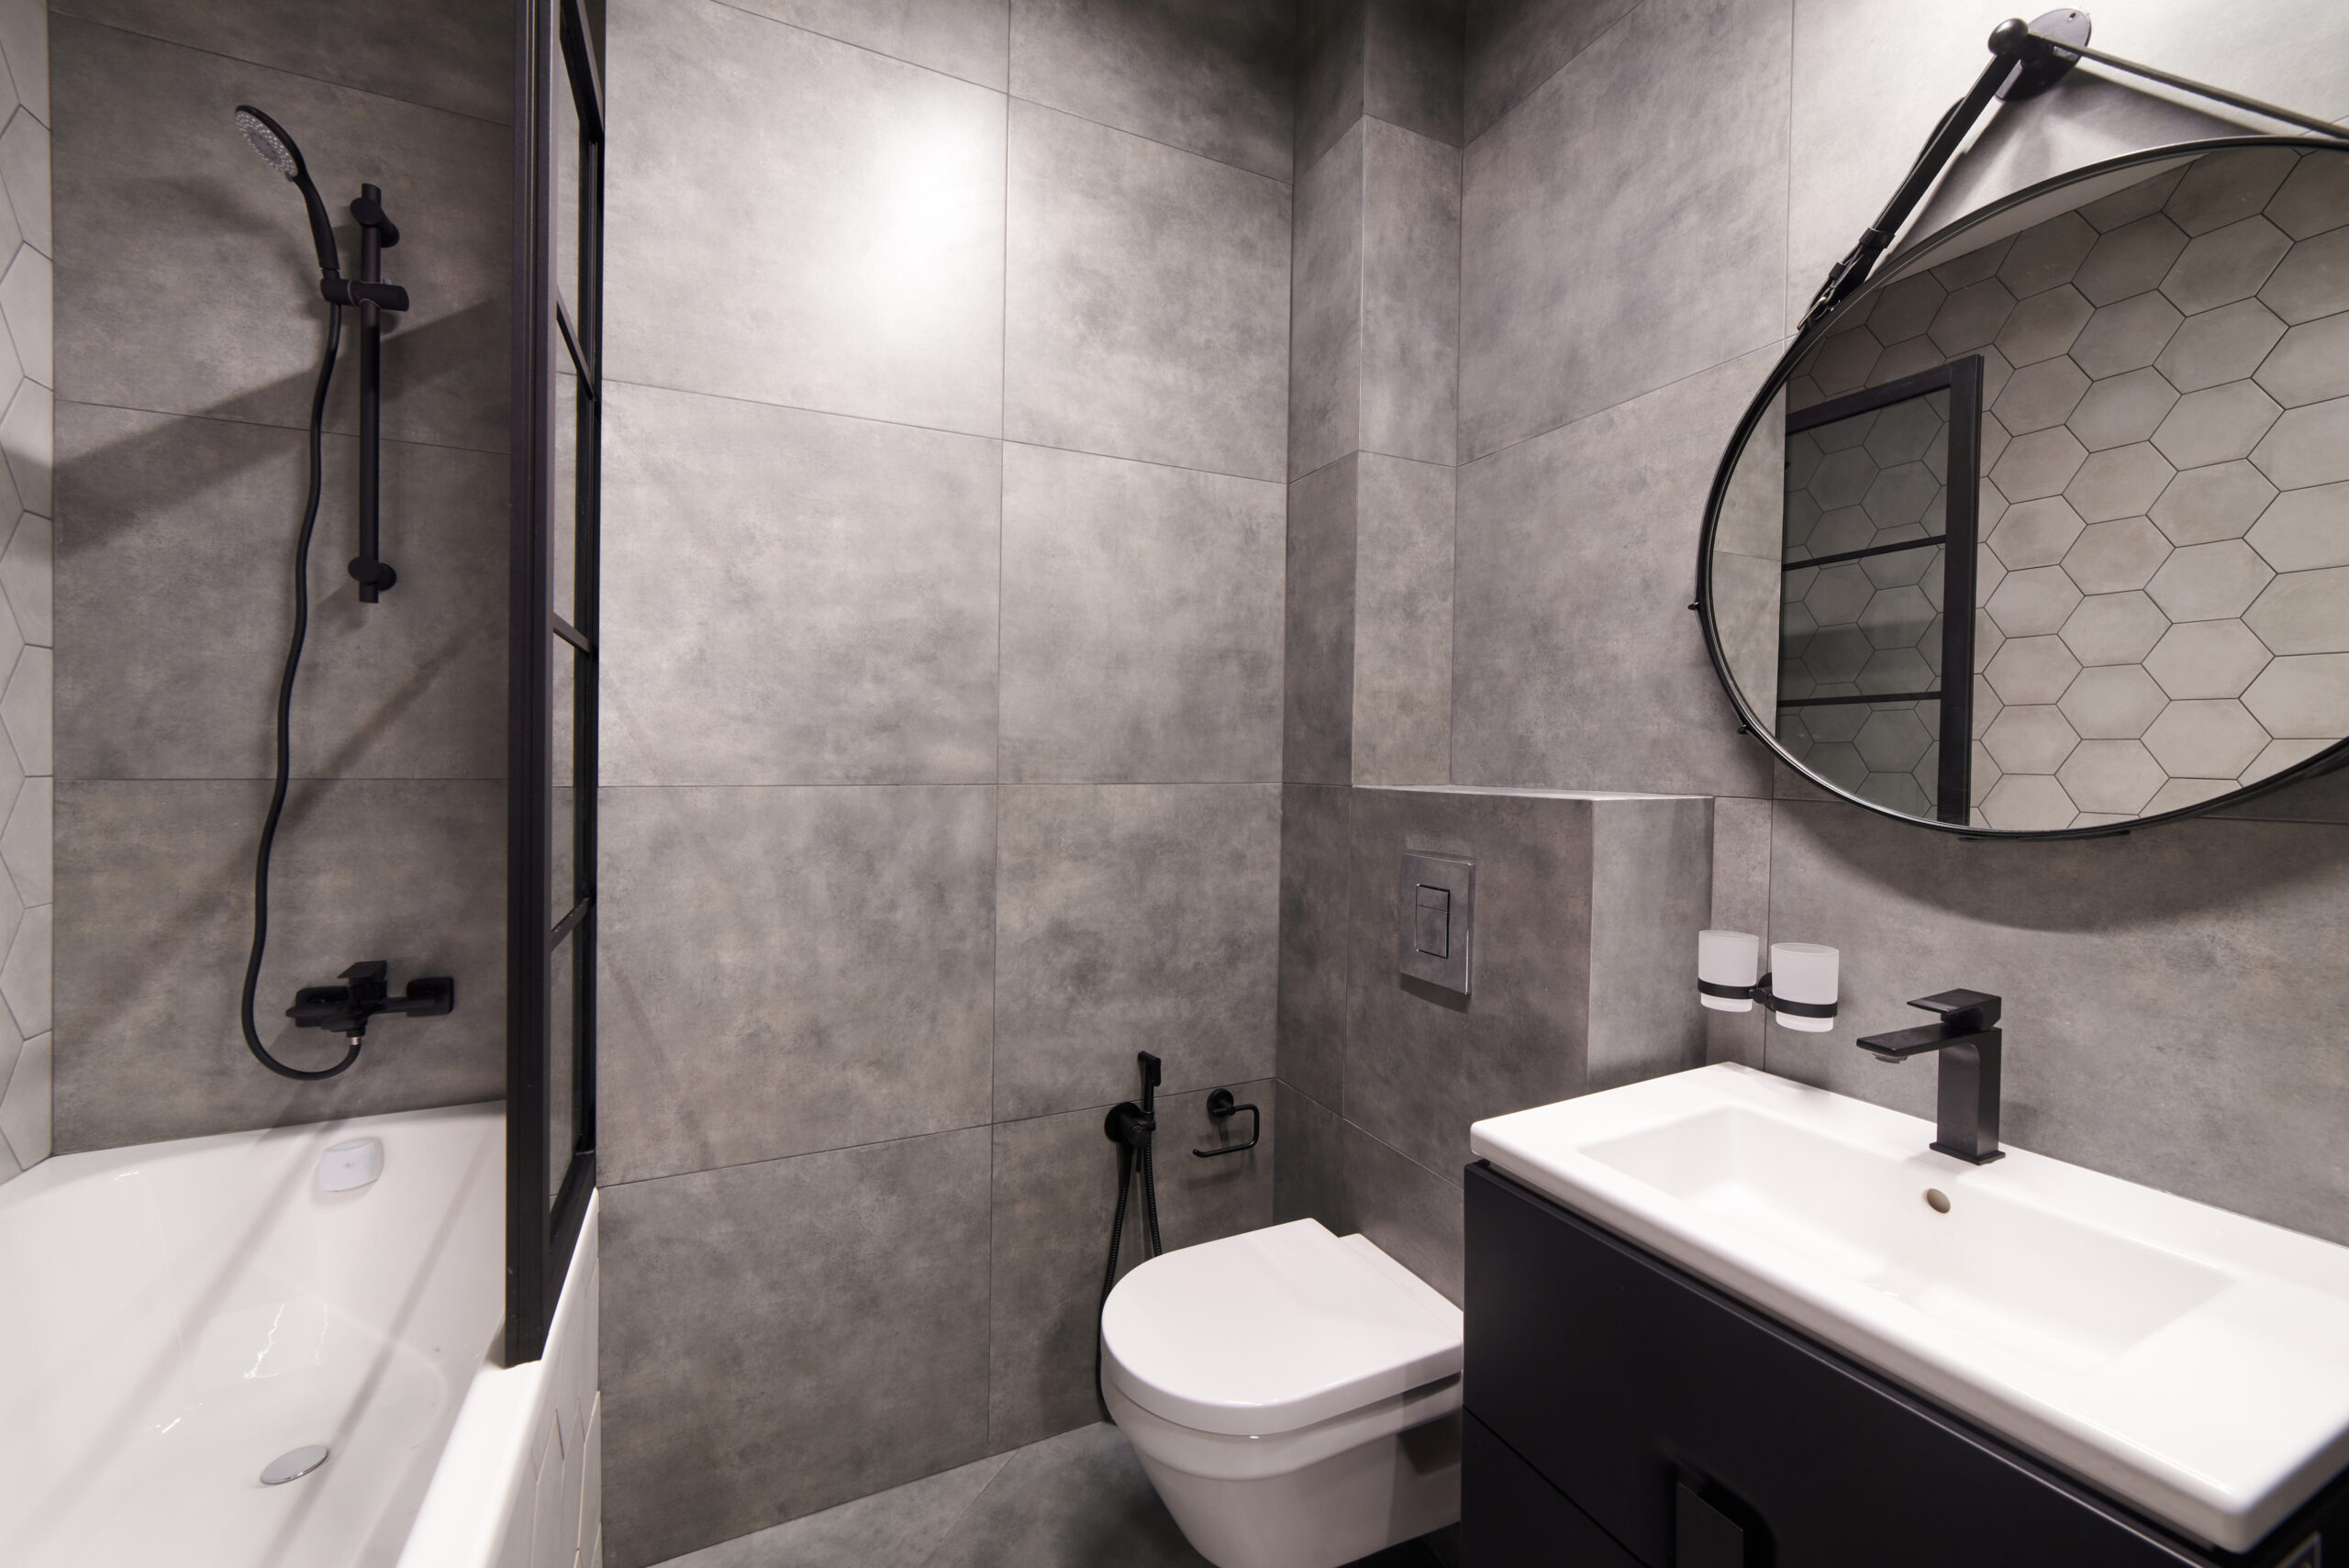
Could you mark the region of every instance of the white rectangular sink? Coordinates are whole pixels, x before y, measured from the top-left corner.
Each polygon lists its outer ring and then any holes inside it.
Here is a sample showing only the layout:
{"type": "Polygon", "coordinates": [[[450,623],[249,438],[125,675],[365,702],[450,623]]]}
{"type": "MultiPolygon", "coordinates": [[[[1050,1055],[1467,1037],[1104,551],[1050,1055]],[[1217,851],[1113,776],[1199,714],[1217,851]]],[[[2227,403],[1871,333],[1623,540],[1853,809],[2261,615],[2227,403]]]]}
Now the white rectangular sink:
{"type": "Polygon", "coordinates": [[[1472,1149],[1517,1179],[2200,1540],[2231,1551],[2247,1550],[2349,1463],[2349,1249],[2019,1150],[1980,1168],[1930,1151],[1931,1122],[1726,1063],[1475,1123],[1472,1149]]]}

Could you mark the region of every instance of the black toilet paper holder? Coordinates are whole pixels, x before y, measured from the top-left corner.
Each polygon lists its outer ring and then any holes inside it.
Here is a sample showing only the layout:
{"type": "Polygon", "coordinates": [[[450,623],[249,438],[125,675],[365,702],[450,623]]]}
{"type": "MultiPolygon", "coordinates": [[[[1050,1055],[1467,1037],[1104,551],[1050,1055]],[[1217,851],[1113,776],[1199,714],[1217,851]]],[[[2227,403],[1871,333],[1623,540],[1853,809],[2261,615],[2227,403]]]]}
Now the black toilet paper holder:
{"type": "Polygon", "coordinates": [[[1244,1110],[1252,1117],[1251,1131],[1245,1142],[1216,1148],[1192,1150],[1196,1158],[1210,1158],[1240,1153],[1254,1148],[1259,1140],[1261,1129],[1261,1114],[1258,1106],[1252,1104],[1235,1104],[1235,1096],[1230,1088],[1218,1088],[1210,1093],[1206,1106],[1208,1116],[1220,1121],[1244,1110]]]}

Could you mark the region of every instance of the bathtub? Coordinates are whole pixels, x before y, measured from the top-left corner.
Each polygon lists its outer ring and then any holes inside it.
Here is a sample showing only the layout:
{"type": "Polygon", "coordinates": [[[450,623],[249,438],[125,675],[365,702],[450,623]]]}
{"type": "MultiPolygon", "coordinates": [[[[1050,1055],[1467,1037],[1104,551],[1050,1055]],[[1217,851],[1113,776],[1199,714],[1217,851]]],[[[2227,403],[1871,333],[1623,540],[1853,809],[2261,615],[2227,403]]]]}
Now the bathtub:
{"type": "MultiPolygon", "coordinates": [[[[499,1105],[388,1115],[50,1158],[0,1189],[0,1561],[12,1568],[391,1568],[400,1557],[462,1407],[482,1375],[503,1317],[504,1118],[499,1105]],[[320,1163],[330,1146],[372,1139],[381,1142],[381,1176],[345,1191],[325,1190],[320,1163]],[[260,1473],[280,1454],[320,1442],[331,1457],[300,1480],[263,1486],[260,1473]]],[[[366,1174],[365,1147],[336,1157],[350,1181],[366,1174]]]]}

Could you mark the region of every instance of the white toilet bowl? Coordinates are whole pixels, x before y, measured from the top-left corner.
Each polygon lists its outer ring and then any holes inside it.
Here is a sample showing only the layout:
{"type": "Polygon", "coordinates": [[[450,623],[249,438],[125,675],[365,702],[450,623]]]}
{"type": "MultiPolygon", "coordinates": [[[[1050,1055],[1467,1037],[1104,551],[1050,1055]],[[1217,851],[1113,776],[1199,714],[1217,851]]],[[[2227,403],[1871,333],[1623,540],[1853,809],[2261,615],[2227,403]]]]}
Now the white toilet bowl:
{"type": "Polygon", "coordinates": [[[1333,1568],[1458,1519],[1462,1313],[1361,1235],[1339,1238],[1310,1218],[1181,1250],[1141,1263],[1116,1286],[1102,1315],[1103,1397],[1189,1542],[1219,1568],[1333,1568]]]}

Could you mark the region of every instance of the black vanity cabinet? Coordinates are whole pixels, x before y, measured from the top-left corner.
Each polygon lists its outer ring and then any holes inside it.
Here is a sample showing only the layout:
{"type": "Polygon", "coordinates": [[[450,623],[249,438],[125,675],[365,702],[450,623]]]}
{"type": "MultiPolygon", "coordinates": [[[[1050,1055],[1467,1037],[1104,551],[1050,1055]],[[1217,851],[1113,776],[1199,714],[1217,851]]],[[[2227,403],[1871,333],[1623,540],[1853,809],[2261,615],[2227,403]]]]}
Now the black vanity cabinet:
{"type": "Polygon", "coordinates": [[[2349,1488],[2338,1481],[2249,1554],[2210,1553],[2184,1540],[1479,1163],[1467,1170],[1464,1384],[1468,1413],[1461,1546],[1466,1568],[2317,1568],[2319,1534],[2332,1538],[2333,1562],[2349,1563],[2349,1488]]]}

